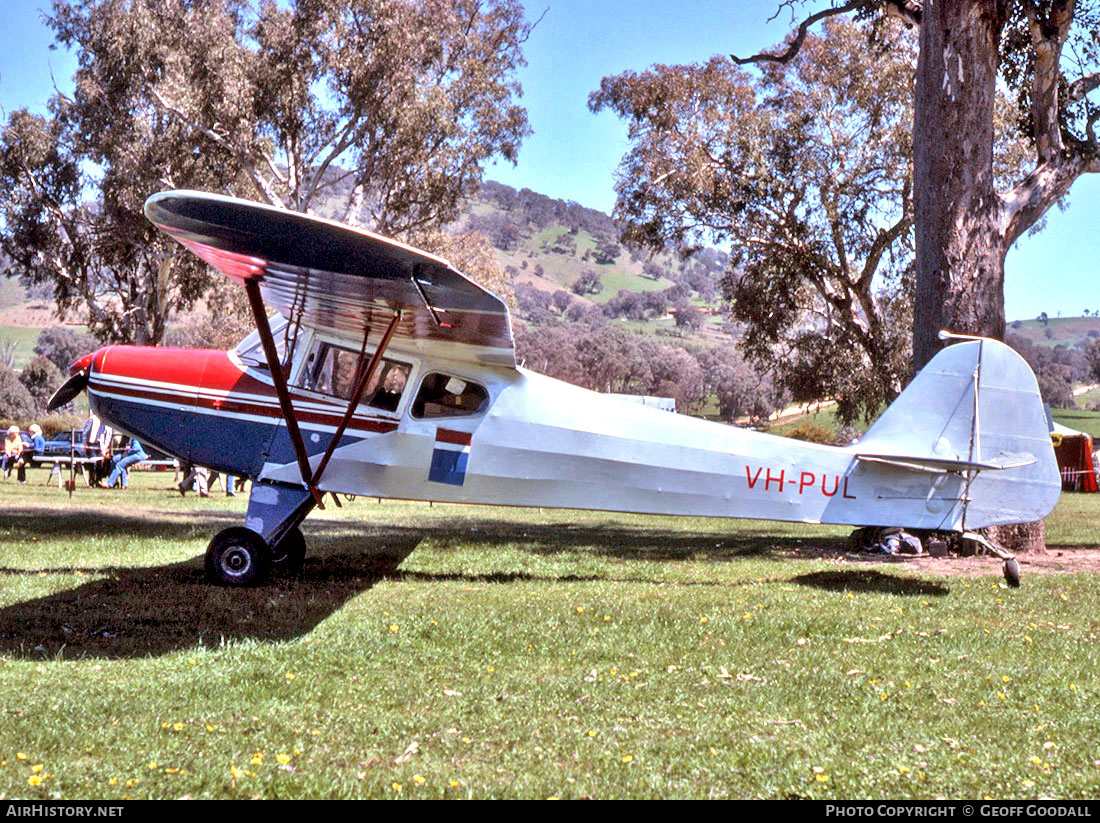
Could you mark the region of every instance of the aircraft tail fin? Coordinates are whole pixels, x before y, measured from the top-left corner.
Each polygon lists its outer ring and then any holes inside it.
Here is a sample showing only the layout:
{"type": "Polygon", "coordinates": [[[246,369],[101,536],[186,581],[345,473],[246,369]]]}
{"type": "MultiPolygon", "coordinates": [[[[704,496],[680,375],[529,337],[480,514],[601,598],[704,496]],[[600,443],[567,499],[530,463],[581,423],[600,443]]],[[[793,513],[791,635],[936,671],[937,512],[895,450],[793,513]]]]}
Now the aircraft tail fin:
{"type": "Polygon", "coordinates": [[[962,501],[961,527],[972,528],[1040,520],[1056,506],[1061,487],[1060,476],[1036,379],[1025,361],[1007,345],[990,339],[976,339],[949,346],[937,354],[871,428],[855,448],[858,460],[925,472],[966,475],[968,479],[962,501]]]}

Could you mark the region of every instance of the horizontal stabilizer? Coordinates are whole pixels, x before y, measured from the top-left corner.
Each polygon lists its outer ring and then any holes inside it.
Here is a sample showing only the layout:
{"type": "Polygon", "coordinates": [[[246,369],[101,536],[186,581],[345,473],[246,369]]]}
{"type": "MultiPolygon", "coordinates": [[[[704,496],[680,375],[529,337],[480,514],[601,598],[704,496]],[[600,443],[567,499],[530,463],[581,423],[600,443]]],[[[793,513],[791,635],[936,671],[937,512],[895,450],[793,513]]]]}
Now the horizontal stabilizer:
{"type": "Polygon", "coordinates": [[[976,461],[956,459],[948,459],[924,456],[875,454],[860,453],[856,455],[858,460],[895,466],[912,470],[939,473],[993,470],[1002,470],[1027,466],[1039,462],[1035,456],[1028,453],[1002,454],[997,457],[976,461]]]}

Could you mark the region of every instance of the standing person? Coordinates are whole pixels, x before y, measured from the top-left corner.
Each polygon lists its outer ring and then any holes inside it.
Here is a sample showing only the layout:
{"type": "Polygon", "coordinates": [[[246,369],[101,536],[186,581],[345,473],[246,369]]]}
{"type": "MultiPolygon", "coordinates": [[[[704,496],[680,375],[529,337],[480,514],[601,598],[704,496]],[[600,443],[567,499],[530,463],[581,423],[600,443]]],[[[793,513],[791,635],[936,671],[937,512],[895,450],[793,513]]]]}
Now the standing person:
{"type": "Polygon", "coordinates": [[[90,474],[89,483],[94,485],[98,483],[106,473],[106,464],[110,451],[110,447],[113,436],[113,430],[102,422],[94,413],[90,413],[89,418],[83,428],[82,435],[86,453],[89,458],[93,457],[98,458],[98,462],[89,465],[90,474]]]}
{"type": "Polygon", "coordinates": [[[187,488],[192,488],[202,497],[209,497],[208,485],[209,479],[209,473],[207,468],[199,466],[192,465],[189,471],[178,486],[181,496],[185,496],[187,488]]]}
{"type": "Polygon", "coordinates": [[[5,478],[10,477],[11,470],[14,466],[21,458],[23,450],[23,444],[18,425],[12,425],[9,429],[4,441],[4,454],[0,466],[4,473],[5,478]]]}
{"type": "Polygon", "coordinates": [[[141,443],[135,438],[130,438],[125,448],[112,458],[113,467],[107,482],[100,481],[98,485],[102,488],[113,488],[117,482],[121,482],[121,489],[128,489],[128,468],[133,465],[149,458],[141,443]]]}

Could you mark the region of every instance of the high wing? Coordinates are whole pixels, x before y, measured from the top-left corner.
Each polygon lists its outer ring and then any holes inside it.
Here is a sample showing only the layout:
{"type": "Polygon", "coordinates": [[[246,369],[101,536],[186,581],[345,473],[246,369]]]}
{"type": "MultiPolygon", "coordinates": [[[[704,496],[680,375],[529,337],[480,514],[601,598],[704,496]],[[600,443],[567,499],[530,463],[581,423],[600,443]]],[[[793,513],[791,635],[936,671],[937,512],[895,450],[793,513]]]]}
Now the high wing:
{"type": "Polygon", "coordinates": [[[374,233],[305,214],[220,195],[191,191],[169,191],[149,197],[143,211],[152,223],[223,273],[241,282],[258,281],[265,301],[291,320],[338,338],[360,341],[366,331],[373,340],[383,333],[397,310],[402,316],[393,332],[393,348],[431,349],[448,357],[501,366],[516,366],[508,309],[501,299],[458,272],[444,259],[374,233]]]}

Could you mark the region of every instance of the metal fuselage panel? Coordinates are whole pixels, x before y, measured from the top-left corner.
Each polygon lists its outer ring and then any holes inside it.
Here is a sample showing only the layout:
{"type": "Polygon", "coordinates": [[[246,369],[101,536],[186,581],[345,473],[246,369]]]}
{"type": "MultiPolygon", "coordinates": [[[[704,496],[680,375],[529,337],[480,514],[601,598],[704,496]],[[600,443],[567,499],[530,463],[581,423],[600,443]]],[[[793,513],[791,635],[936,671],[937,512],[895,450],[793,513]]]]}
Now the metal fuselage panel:
{"type": "MultiPolygon", "coordinates": [[[[478,418],[429,421],[404,418],[396,431],[337,449],[321,488],[374,496],[455,502],[554,507],[664,514],[768,519],[820,523],[903,523],[915,528],[953,528],[958,520],[960,477],[920,474],[858,462],[852,450],[813,445],[666,412],[586,390],[521,369],[501,375],[490,387],[495,399],[489,412],[478,418]],[[469,435],[461,482],[432,482],[429,470],[438,451],[448,447],[439,432],[469,435]]],[[[266,478],[294,482],[295,467],[269,467],[266,478]]]]}
{"type": "MultiPolygon", "coordinates": [[[[320,482],[321,490],[369,496],[441,501],[833,523],[906,525],[915,528],[956,528],[961,512],[961,477],[925,474],[857,461],[851,448],[831,448],[748,431],[635,404],[523,370],[485,368],[473,376],[468,363],[421,359],[416,364],[396,415],[360,406],[320,482]],[[486,384],[492,401],[488,411],[476,416],[418,420],[408,412],[417,384],[428,371],[441,371],[486,384]],[[439,458],[450,459],[450,471],[438,473],[439,458]]],[[[273,388],[261,370],[246,368],[231,352],[112,347],[96,353],[88,389],[93,407],[104,419],[158,448],[203,466],[278,482],[302,484],[273,388]]],[[[337,400],[297,390],[293,401],[312,464],[318,463],[345,409],[337,400]]]]}

